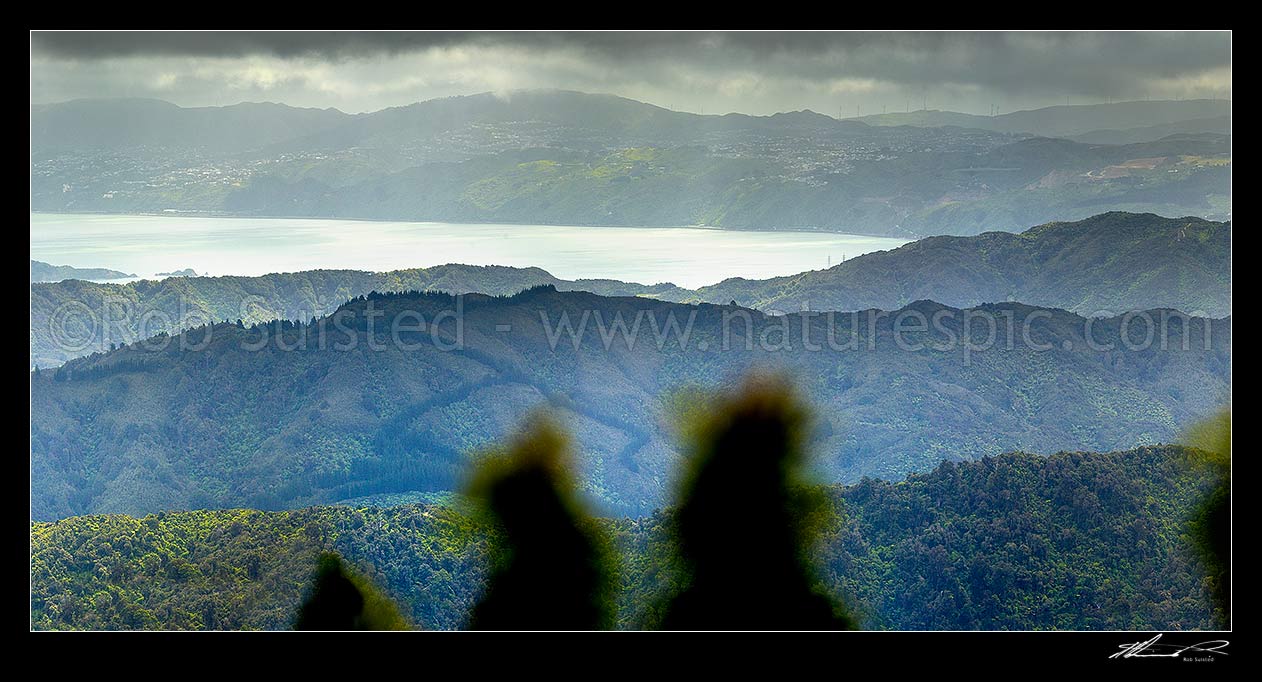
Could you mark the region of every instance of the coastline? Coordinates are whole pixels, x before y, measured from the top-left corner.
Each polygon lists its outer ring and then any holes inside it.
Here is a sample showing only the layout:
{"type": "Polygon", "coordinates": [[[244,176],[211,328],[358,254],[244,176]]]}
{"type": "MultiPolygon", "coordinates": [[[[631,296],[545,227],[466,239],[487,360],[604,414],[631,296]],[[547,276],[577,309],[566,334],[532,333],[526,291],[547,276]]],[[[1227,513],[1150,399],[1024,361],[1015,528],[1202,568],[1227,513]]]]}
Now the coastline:
{"type": "Polygon", "coordinates": [[[901,240],[905,242],[915,241],[928,235],[907,235],[901,236],[844,231],[821,228],[772,228],[724,227],[709,225],[651,225],[571,224],[532,222],[478,222],[368,218],[288,215],[245,215],[220,213],[168,212],[145,212],[57,211],[30,210],[30,215],[125,217],[188,218],[238,220],[313,220],[355,223],[398,223],[422,225],[520,226],[536,226],[566,228],[583,228],[699,230],[714,232],[747,232],[758,233],[832,235],[853,237],[901,240]]]}

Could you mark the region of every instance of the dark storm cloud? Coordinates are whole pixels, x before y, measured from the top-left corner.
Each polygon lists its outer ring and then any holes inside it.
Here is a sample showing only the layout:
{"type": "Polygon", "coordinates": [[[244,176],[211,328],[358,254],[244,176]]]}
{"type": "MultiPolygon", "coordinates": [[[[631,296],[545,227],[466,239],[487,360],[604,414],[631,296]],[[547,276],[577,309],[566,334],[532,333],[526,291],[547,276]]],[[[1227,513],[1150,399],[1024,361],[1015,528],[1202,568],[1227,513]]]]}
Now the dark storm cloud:
{"type": "Polygon", "coordinates": [[[328,58],[365,57],[465,44],[482,45],[502,44],[551,48],[578,48],[615,55],[658,51],[664,47],[685,49],[735,47],[756,53],[783,52],[805,53],[888,44],[916,45],[925,49],[962,39],[972,42],[1002,42],[1001,36],[935,33],[739,32],[652,31],[634,32],[563,32],[512,31],[492,32],[437,31],[259,31],[255,32],[215,31],[38,31],[31,34],[34,50],[47,56],[75,59],[94,59],[125,56],[197,56],[230,57],[268,55],[288,58],[317,56],[328,58]]]}
{"type": "Polygon", "coordinates": [[[979,111],[998,101],[1008,106],[1031,106],[1070,98],[1093,99],[1156,96],[1230,96],[1231,35],[1226,32],[1159,33],[893,32],[390,32],[32,32],[33,97],[98,96],[110,88],[191,101],[209,91],[283,96],[314,104],[363,107],[406,103],[405,99],[515,87],[555,87],[627,94],[695,108],[770,111],[802,106],[833,107],[830,98],[863,97],[869,107],[900,106],[929,92],[940,106],[979,111]],[[257,81],[260,59],[271,69],[306,73],[285,76],[294,85],[281,87],[277,79],[257,81]],[[224,86],[179,90],[179,84],[219,77],[224,86]],[[128,70],[110,68],[120,60],[128,60],[128,70]],[[231,62],[243,67],[232,73],[231,62]]]}
{"type": "Polygon", "coordinates": [[[126,31],[122,32],[37,32],[32,35],[33,48],[42,55],[67,59],[93,59],[136,56],[174,56],[235,57],[263,55],[285,58],[310,57],[330,59],[363,58],[419,51],[435,47],[509,45],[553,49],[578,48],[613,54],[659,49],[665,45],[696,43],[708,34],[591,32],[579,33],[555,32],[422,32],[378,31],[144,32],[126,31]]]}
{"type": "Polygon", "coordinates": [[[263,56],[335,60],[391,56],[434,48],[511,46],[547,52],[574,53],[621,63],[627,70],[668,62],[705,71],[751,69],[774,76],[802,79],[836,78],[840,67],[848,77],[874,78],[908,84],[963,83],[1023,91],[1045,88],[1082,94],[1106,93],[1135,78],[1173,77],[1229,64],[1230,35],[1212,32],[1180,34],[1133,33],[763,32],[710,33],[702,32],[301,32],[37,32],[31,35],[33,53],[53,59],[90,60],[117,57],[158,56],[223,57],[263,56]]]}
{"type": "Polygon", "coordinates": [[[276,31],[254,32],[139,32],[127,31],[113,32],[68,31],[64,32],[36,32],[31,35],[33,52],[53,58],[88,60],[116,57],[157,56],[235,57],[255,55],[267,55],[285,58],[306,57],[342,58],[390,54],[461,42],[470,38],[467,34],[449,33],[364,32],[284,32],[276,31]]]}

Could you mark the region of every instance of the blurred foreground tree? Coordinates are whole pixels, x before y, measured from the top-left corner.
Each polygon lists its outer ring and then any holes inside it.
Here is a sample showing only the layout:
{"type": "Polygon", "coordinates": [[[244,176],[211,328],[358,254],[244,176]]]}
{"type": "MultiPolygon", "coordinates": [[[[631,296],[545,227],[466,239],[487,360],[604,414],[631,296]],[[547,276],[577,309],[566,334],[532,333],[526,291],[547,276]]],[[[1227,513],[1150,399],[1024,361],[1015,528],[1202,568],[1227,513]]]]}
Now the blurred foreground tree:
{"type": "Polygon", "coordinates": [[[293,625],[296,630],[406,630],[410,628],[394,603],[375,588],[367,579],[354,573],[336,552],[325,552],[319,557],[315,582],[307,599],[302,605],[293,625]]]}
{"type": "Polygon", "coordinates": [[[1230,629],[1231,501],[1231,408],[1224,408],[1220,412],[1190,428],[1184,439],[1186,444],[1200,450],[1204,455],[1203,464],[1216,479],[1216,485],[1199,507],[1193,519],[1193,537],[1206,568],[1219,625],[1223,629],[1230,629]]]}
{"type": "Polygon", "coordinates": [[[468,627],[475,630],[588,630],[612,628],[614,593],[612,555],[594,520],[586,513],[574,492],[567,437],[554,422],[537,415],[503,452],[492,454],[478,469],[470,486],[470,496],[481,503],[496,531],[491,553],[492,566],[484,596],[473,608],[468,627]]]}
{"type": "Polygon", "coordinates": [[[770,630],[798,629],[803,630],[854,629],[854,623],[841,604],[828,597],[813,577],[808,560],[818,530],[824,524],[837,521],[836,512],[819,487],[810,485],[800,473],[808,415],[785,380],[769,375],[753,375],[737,393],[720,401],[691,425],[693,450],[683,483],[681,503],[674,515],[674,530],[685,577],[683,586],[668,604],[661,625],[664,629],[770,630]]]}

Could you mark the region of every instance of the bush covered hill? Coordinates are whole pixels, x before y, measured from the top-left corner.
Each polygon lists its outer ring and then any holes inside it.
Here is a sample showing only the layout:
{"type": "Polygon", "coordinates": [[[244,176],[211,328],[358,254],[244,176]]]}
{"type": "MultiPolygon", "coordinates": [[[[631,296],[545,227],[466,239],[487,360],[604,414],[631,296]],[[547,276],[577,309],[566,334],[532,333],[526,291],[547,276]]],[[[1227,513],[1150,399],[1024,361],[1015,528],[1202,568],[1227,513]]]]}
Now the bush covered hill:
{"type": "Polygon", "coordinates": [[[570,424],[579,445],[582,491],[607,511],[639,515],[661,504],[678,455],[674,425],[695,391],[723,387],[756,366],[779,366],[795,377],[818,412],[812,435],[816,471],[830,481],[853,482],[866,475],[892,479],[931,469],[944,459],[966,459],[1008,451],[1115,450],[1164,442],[1223,402],[1229,389],[1231,319],[1185,318],[1171,311],[1089,320],[1067,312],[1008,303],[960,310],[921,300],[900,311],[770,316],[734,306],[685,305],[637,297],[604,297],[541,286],[507,298],[418,293],[363,296],[313,324],[285,322],[256,327],[221,323],[75,360],[31,375],[32,515],[39,521],[85,514],[200,508],[292,508],[378,494],[457,488],[473,452],[498,440],[531,409],[545,405],[570,424]]]}
{"type": "Polygon", "coordinates": [[[452,264],[380,273],[350,270],[318,270],[257,276],[177,277],[118,285],[69,280],[52,284],[31,285],[31,363],[48,367],[119,344],[131,343],[159,333],[172,333],[210,321],[241,320],[246,324],[267,323],[278,319],[303,320],[328,315],[351,299],[371,292],[432,291],[510,295],[535,286],[551,284],[560,289],[577,289],[615,296],[639,295],[687,298],[691,293],[668,284],[649,286],[609,280],[561,280],[540,269],[452,264]]]}
{"type": "MultiPolygon", "coordinates": [[[[569,225],[705,225],[733,229],[806,229],[895,236],[969,234],[1087,216],[1106,210],[1132,210],[1220,219],[1230,216],[1230,136],[1204,133],[1172,136],[1130,144],[1094,144],[976,129],[1005,118],[977,117],[973,127],[880,126],[803,111],[764,116],[691,114],[614,96],[556,91],[522,91],[437,99],[360,115],[259,104],[185,109],[153,100],[85,100],[32,107],[31,204],[34,211],[119,213],[193,211],[212,214],[569,225]]],[[[1163,112],[1176,103],[1129,103],[1131,122],[1171,123],[1186,119],[1163,112]]],[[[1119,119],[1090,117],[1093,124],[1119,119]]]]}
{"type": "Polygon", "coordinates": [[[972,306],[987,302],[1010,301],[1064,309],[1083,315],[1105,315],[1152,308],[1174,308],[1188,313],[1218,317],[1231,314],[1231,222],[1219,223],[1193,218],[1164,218],[1156,215],[1111,212],[1074,222],[1055,222],[1033,227],[1021,233],[991,232],[972,237],[928,237],[893,250],[862,255],[828,269],[766,280],[731,279],[696,291],[699,299],[712,302],[735,301],[762,310],[855,310],[870,307],[893,309],[924,298],[955,306],[972,306]]]}
{"type": "MultiPolygon", "coordinates": [[[[1215,617],[1191,538],[1193,510],[1215,482],[1194,452],[1173,445],[1115,453],[1010,454],[971,462],[949,463],[896,484],[868,479],[853,486],[828,488],[844,521],[826,537],[813,556],[822,584],[846,601],[868,629],[1084,629],[1175,630],[1212,628],[1215,617]]],[[[164,513],[138,518],[119,515],[78,517],[32,525],[32,625],[37,629],[277,629],[289,627],[322,549],[335,549],[400,603],[413,623],[428,629],[460,628],[482,587],[486,546],[485,530],[456,506],[408,505],[384,508],[336,506],[273,512],[235,510],[164,513]]],[[[602,521],[621,556],[617,613],[619,628],[642,628],[660,596],[678,576],[663,512],[645,518],[602,521]]],[[[749,537],[750,567],[757,566],[758,537],[749,537]]],[[[756,499],[743,513],[759,513],[756,499]]]]}
{"type": "Polygon", "coordinates": [[[1141,136],[1145,139],[1158,139],[1175,132],[1219,132],[1224,129],[1219,119],[1226,119],[1226,132],[1230,131],[1231,104],[1229,100],[1196,100],[1136,101],[1099,104],[1054,106],[1031,110],[1016,111],[993,116],[970,115],[947,111],[927,110],[870,115],[857,119],[870,125],[931,127],[954,126],[1004,132],[1020,132],[1047,137],[1079,138],[1110,132],[1115,134],[1108,139],[1127,136],[1118,134],[1168,126],[1154,136],[1141,136]]]}
{"type": "Polygon", "coordinates": [[[207,321],[242,320],[245,324],[325,316],[349,299],[373,292],[419,290],[507,295],[548,283],[560,290],[581,290],[608,296],[643,296],[678,302],[737,303],[748,308],[779,311],[896,309],[926,298],[957,308],[1013,300],[1089,315],[1166,307],[1220,318],[1230,313],[1230,223],[1215,223],[1193,218],[1171,219],[1149,214],[1107,213],[1077,222],[1048,223],[1017,234],[997,232],[971,237],[930,237],[890,251],[857,256],[829,269],[764,280],[732,279],[694,291],[667,284],[646,285],[606,280],[561,280],[538,268],[452,265],[379,273],[345,270],[322,270],[251,277],[208,277],[174,278],[117,285],[72,281],[31,286],[31,362],[44,368],[121,343],[130,343],[160,332],[172,333],[207,321]],[[106,323],[86,324],[86,312],[106,323]]]}
{"type": "Polygon", "coordinates": [[[56,282],[72,278],[92,280],[104,280],[134,278],[136,275],[103,268],[79,268],[68,266],[56,266],[40,261],[30,260],[30,282],[33,284],[37,282],[56,282]]]}

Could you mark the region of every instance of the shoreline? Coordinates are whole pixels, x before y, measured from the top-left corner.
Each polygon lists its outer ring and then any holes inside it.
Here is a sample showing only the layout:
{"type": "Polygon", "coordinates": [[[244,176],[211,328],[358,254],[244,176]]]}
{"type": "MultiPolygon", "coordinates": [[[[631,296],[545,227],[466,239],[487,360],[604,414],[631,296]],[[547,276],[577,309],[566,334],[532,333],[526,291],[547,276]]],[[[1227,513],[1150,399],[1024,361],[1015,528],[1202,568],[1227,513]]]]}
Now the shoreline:
{"type": "MultiPolygon", "coordinates": [[[[270,263],[265,269],[242,266],[226,271],[222,268],[203,267],[194,262],[178,262],[178,268],[193,267],[199,271],[198,278],[231,277],[260,277],[318,271],[349,271],[378,274],[451,265],[506,267],[520,270],[537,268],[562,281],[606,280],[647,287],[669,285],[693,291],[736,278],[759,280],[799,276],[842,264],[846,252],[860,251],[853,256],[896,249],[914,241],[904,238],[809,230],[737,230],[704,226],[601,226],[494,223],[456,223],[295,217],[291,218],[140,213],[71,212],[67,213],[31,211],[31,259],[57,260],[43,241],[58,242],[59,225],[73,232],[79,224],[106,241],[114,225],[124,234],[133,229],[139,232],[191,230],[195,232],[234,234],[249,242],[249,235],[266,235],[270,227],[279,232],[307,229],[339,235],[373,234],[377,225],[382,233],[406,233],[420,243],[431,236],[442,239],[462,233],[475,236],[487,231],[511,235],[514,240],[550,239],[569,233],[576,239],[598,243],[608,237],[613,240],[644,240],[661,243],[676,238],[700,243],[742,241],[767,242],[769,248],[782,241],[790,252],[804,240],[821,243],[819,247],[842,252],[843,258],[826,265],[803,259],[780,271],[754,272],[731,272],[729,267],[710,273],[713,277],[698,278],[684,271],[652,272],[575,272],[575,267],[505,254],[477,256],[469,253],[448,253],[444,259],[425,263],[360,263],[353,258],[335,263],[310,262],[286,264],[270,263]],[[659,234],[637,234],[617,230],[657,230],[659,234]],[[363,231],[342,223],[363,223],[363,231]],[[239,221],[259,221],[252,225],[239,221]]],[[[143,281],[160,281],[166,279],[137,265],[123,263],[139,277],[110,280],[84,280],[106,285],[124,286],[143,281]]],[[[670,260],[669,256],[657,253],[654,258],[670,260]]],[[[81,267],[99,267],[96,261],[81,267]]]]}
{"type": "Polygon", "coordinates": [[[201,213],[131,212],[116,213],[93,211],[41,211],[31,210],[30,215],[60,216],[141,217],[168,218],[190,218],[236,220],[314,220],[335,222],[394,223],[425,225],[458,225],[519,227],[523,226],[589,229],[644,229],[699,230],[710,232],[724,232],[833,235],[864,238],[901,240],[907,243],[921,239],[927,235],[911,236],[898,236],[849,232],[826,229],[792,228],[759,228],[725,227],[705,225],[642,225],[572,224],[521,222],[457,222],[377,218],[324,217],[316,216],[252,216],[229,214],[201,213]]]}

